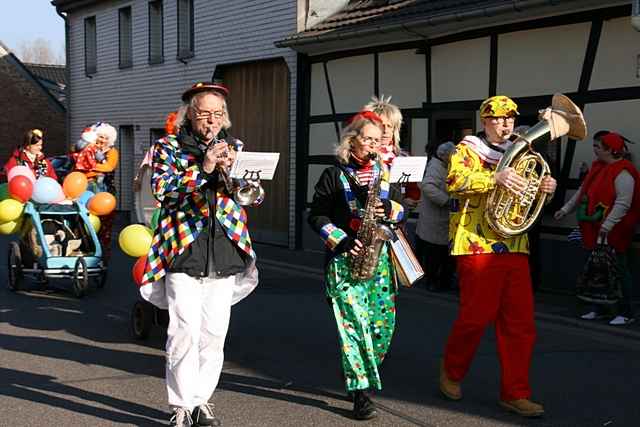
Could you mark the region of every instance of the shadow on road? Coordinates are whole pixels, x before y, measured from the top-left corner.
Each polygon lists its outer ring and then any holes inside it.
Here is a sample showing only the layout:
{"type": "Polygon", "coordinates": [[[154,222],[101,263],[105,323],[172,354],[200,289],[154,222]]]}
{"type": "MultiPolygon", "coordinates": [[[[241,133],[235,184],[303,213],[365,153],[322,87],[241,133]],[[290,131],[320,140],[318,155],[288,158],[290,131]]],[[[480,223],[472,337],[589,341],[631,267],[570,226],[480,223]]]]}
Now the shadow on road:
{"type": "Polygon", "coordinates": [[[164,419],[166,414],[153,408],[74,387],[68,384],[57,382],[55,377],[30,373],[11,369],[0,368],[0,376],[3,380],[0,386],[0,395],[16,398],[29,402],[34,402],[44,405],[65,409],[75,413],[89,415],[116,423],[125,423],[137,425],[156,425],[151,418],[164,419]],[[107,409],[77,402],[65,397],[56,396],[56,394],[66,396],[100,404],[113,409],[107,409]]]}

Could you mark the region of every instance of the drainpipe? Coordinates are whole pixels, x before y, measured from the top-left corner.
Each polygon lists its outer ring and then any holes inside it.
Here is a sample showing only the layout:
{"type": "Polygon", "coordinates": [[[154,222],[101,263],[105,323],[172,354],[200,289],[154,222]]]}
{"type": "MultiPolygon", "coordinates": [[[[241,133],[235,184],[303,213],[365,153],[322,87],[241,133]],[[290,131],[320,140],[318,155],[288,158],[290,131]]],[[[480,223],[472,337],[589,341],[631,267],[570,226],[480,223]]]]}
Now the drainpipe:
{"type": "Polygon", "coordinates": [[[56,6],[56,13],[65,21],[65,76],[66,80],[65,93],[65,122],[66,144],[66,149],[68,150],[70,146],[71,130],[71,122],[70,118],[71,104],[71,90],[70,67],[70,26],[68,18],[66,14],[63,14],[56,6]]]}

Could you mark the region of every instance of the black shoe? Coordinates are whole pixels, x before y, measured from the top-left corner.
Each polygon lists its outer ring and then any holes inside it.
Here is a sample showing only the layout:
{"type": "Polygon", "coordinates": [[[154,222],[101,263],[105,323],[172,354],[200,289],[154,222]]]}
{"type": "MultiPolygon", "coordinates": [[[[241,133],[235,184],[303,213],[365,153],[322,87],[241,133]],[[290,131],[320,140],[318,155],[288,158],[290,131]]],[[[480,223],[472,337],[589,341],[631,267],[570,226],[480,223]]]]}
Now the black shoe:
{"type": "Polygon", "coordinates": [[[194,408],[192,415],[194,426],[221,426],[220,420],[215,417],[214,410],[214,405],[207,403],[194,408]]]}
{"type": "Polygon", "coordinates": [[[371,419],[377,417],[377,411],[374,403],[370,399],[364,391],[360,390],[354,392],[353,395],[354,406],[353,413],[355,419],[360,420],[366,420],[371,419]]]}

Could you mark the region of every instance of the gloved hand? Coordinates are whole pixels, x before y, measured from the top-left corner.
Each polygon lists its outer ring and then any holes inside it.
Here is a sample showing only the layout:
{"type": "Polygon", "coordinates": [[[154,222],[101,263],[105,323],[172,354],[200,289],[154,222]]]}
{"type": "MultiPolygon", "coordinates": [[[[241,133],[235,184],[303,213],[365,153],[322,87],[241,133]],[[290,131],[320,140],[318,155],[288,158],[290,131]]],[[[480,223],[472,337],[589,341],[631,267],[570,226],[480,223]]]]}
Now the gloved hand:
{"type": "Polygon", "coordinates": [[[106,160],[106,158],[105,154],[101,151],[97,151],[95,155],[96,161],[101,162],[102,162],[106,160]]]}

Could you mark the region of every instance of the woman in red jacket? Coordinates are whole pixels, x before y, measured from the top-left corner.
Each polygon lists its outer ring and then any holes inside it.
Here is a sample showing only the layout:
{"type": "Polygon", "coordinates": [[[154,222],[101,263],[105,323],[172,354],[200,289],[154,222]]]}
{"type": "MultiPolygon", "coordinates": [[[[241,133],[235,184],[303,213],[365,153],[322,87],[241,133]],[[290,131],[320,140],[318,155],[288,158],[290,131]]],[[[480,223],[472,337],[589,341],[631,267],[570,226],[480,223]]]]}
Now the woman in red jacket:
{"type": "Polygon", "coordinates": [[[4,169],[4,173],[6,176],[11,168],[20,165],[28,166],[33,172],[36,178],[43,176],[47,176],[57,180],[57,176],[51,162],[45,158],[43,151],[43,131],[39,129],[32,129],[26,132],[24,139],[23,144],[15,149],[5,164],[4,169]]]}

